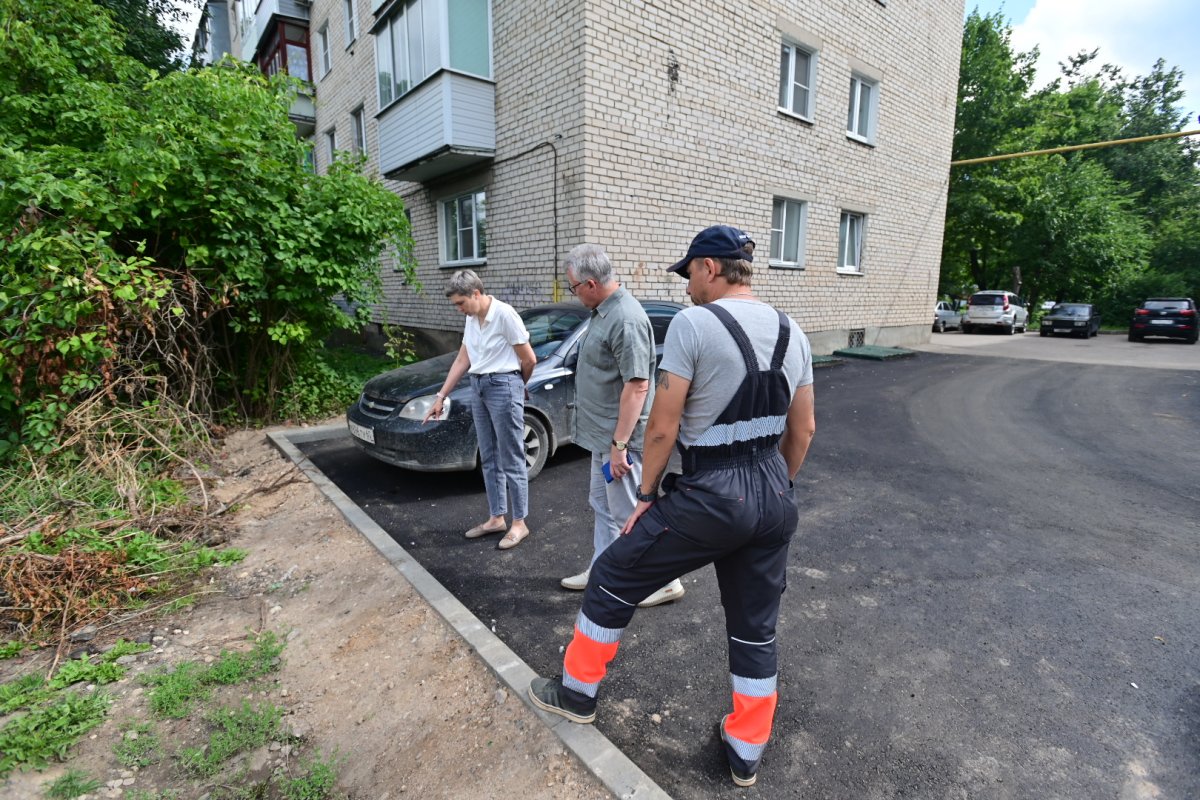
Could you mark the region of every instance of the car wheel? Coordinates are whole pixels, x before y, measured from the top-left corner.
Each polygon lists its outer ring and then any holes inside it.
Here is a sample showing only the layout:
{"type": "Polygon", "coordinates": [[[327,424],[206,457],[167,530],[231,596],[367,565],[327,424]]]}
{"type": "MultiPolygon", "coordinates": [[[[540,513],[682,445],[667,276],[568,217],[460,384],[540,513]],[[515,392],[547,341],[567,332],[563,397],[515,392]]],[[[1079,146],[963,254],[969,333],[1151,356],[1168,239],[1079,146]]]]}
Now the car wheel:
{"type": "Polygon", "coordinates": [[[971,329],[969,325],[963,324],[960,328],[960,332],[964,334],[971,334],[971,329]]]}
{"type": "Polygon", "coordinates": [[[946,324],[944,320],[938,320],[935,326],[935,331],[939,333],[944,333],[946,330],[946,324]]]}
{"type": "Polygon", "coordinates": [[[1131,332],[1128,335],[1128,341],[1133,342],[1137,342],[1142,340],[1142,336],[1131,332]]]}
{"type": "Polygon", "coordinates": [[[1047,337],[1049,334],[1049,332],[1045,330],[1042,330],[1038,332],[1041,337],[1047,337]]]}
{"type": "Polygon", "coordinates": [[[542,470],[549,455],[550,441],[548,433],[541,420],[532,414],[526,413],[524,419],[524,448],[529,480],[533,480],[542,470]]]}
{"type": "Polygon", "coordinates": [[[1015,321],[1013,324],[1008,326],[1004,330],[1005,335],[1014,335],[1016,332],[1016,326],[1015,321]]]}

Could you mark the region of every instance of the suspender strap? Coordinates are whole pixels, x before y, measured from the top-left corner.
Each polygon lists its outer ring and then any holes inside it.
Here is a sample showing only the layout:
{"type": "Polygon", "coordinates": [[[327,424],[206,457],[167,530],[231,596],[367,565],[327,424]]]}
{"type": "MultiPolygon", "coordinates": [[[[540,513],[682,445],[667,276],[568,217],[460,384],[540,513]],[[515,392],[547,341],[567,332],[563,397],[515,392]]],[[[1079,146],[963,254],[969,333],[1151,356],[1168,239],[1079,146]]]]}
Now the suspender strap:
{"type": "Polygon", "coordinates": [[[782,369],[784,358],[786,354],[790,340],[791,324],[787,316],[783,312],[778,311],[780,327],[777,342],[771,359],[770,368],[773,372],[782,369]]]}
{"type": "Polygon", "coordinates": [[[760,371],[758,365],[757,357],[754,352],[753,347],[744,331],[728,310],[714,303],[708,303],[699,307],[709,310],[718,318],[730,333],[738,347],[744,360],[747,375],[760,371]]]}

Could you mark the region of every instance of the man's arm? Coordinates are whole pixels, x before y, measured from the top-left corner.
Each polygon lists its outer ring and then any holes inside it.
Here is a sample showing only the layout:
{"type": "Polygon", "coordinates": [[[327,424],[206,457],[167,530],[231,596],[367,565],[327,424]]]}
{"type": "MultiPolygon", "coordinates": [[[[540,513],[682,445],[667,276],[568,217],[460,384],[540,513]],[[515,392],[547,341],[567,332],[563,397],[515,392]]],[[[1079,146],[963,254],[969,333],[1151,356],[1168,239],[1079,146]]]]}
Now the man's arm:
{"type": "MultiPolygon", "coordinates": [[[[648,393],[649,383],[648,379],[633,379],[623,385],[618,407],[618,417],[613,434],[613,441],[628,442],[641,415],[648,393]]],[[[610,462],[613,479],[620,479],[631,469],[626,461],[626,454],[612,445],[610,449],[610,462]]]]}
{"type": "Polygon", "coordinates": [[[787,464],[789,478],[794,480],[805,458],[815,431],[815,411],[813,386],[811,384],[797,388],[788,410],[785,428],[780,444],[780,450],[787,464]]]}
{"type": "MultiPolygon", "coordinates": [[[[655,396],[646,430],[642,484],[638,491],[643,494],[656,494],[661,482],[678,435],[682,413],[691,381],[665,371],[660,371],[655,396]]],[[[639,501],[634,511],[622,530],[622,534],[628,533],[642,514],[651,506],[650,502],[639,501]]]]}
{"type": "Polygon", "coordinates": [[[525,342],[513,346],[519,361],[523,382],[527,384],[531,377],[534,368],[537,362],[536,354],[529,343],[525,342]]]}

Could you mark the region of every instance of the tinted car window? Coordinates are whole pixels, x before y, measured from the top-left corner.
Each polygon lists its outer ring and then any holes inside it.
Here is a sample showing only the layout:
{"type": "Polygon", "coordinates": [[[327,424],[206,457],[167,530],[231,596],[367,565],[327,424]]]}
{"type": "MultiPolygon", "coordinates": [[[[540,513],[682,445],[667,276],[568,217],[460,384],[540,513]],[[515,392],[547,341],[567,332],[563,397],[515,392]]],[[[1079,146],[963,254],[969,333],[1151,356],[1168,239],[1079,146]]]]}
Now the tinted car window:
{"type": "Polygon", "coordinates": [[[555,309],[529,310],[522,312],[521,316],[530,335],[530,343],[539,361],[543,360],[553,354],[557,349],[586,318],[586,313],[582,310],[554,308],[555,309]]]}
{"type": "Polygon", "coordinates": [[[1067,316],[1086,316],[1090,315],[1090,307],[1086,305],[1059,305],[1054,307],[1052,313],[1056,315],[1067,316]]]}
{"type": "Polygon", "coordinates": [[[1003,295],[989,294],[973,294],[969,301],[971,305],[1003,305],[1004,299],[1003,295]]]}
{"type": "Polygon", "coordinates": [[[1145,303],[1143,307],[1148,310],[1175,310],[1188,308],[1189,304],[1187,300],[1150,300],[1145,303]]]}
{"type": "Polygon", "coordinates": [[[677,312],[675,309],[669,310],[648,309],[647,313],[653,329],[654,339],[656,345],[662,345],[665,341],[666,333],[671,321],[677,312]]]}

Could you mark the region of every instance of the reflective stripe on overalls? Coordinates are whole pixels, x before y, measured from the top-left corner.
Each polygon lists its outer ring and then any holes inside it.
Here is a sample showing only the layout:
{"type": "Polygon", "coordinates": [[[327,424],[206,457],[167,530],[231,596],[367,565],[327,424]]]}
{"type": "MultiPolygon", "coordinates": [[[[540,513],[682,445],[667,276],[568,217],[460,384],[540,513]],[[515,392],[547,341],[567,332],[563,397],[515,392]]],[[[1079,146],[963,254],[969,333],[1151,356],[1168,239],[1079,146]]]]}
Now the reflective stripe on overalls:
{"type": "Polygon", "coordinates": [[[790,320],[780,313],[779,335],[768,369],[760,371],[753,347],[742,328],[723,307],[713,304],[701,306],[716,315],[736,341],[746,366],[746,376],[726,408],[692,446],[683,449],[683,476],[640,518],[632,531],[605,550],[593,565],[572,641],[565,654],[563,687],[584,697],[594,698],[638,602],[671,580],[709,563],[714,563],[726,619],[734,710],[723,723],[726,744],[750,769],[756,766],[769,737],[776,705],[777,654],[775,631],[781,592],[785,586],[787,551],[798,517],[784,459],[778,449],[792,395],[782,366],[790,338],[790,320]]]}

